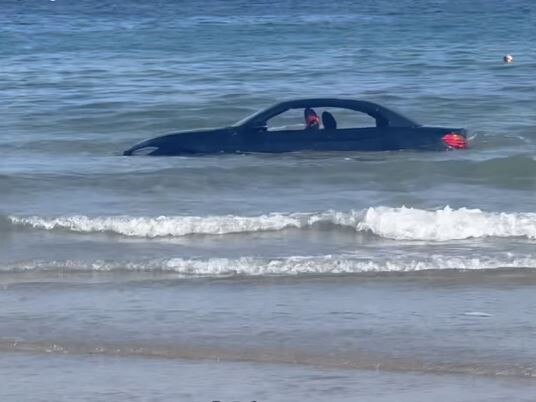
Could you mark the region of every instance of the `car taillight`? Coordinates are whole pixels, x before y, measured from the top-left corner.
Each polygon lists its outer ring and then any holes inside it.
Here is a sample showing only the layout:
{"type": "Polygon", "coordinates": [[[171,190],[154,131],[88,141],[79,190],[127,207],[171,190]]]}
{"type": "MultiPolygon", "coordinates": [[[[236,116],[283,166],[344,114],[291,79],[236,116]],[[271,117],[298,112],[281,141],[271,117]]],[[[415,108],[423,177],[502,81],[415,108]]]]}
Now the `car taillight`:
{"type": "Polygon", "coordinates": [[[462,135],[458,133],[454,132],[450,132],[442,137],[443,142],[451,149],[464,149],[468,148],[468,143],[466,138],[462,135]]]}

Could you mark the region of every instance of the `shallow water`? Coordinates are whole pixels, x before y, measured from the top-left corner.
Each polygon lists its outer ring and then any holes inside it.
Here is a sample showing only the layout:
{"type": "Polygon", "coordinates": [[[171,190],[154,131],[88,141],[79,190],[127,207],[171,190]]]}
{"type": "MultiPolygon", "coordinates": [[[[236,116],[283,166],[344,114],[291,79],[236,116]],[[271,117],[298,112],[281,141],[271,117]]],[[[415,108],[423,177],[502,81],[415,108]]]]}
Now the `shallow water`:
{"type": "Polygon", "coordinates": [[[0,359],[4,365],[12,367],[11,371],[2,371],[3,378],[15,382],[16,386],[5,389],[4,400],[15,400],[22,393],[31,392],[37,401],[59,400],[106,401],[112,398],[116,400],[191,400],[222,401],[230,400],[245,401],[288,401],[304,399],[315,401],[352,401],[363,398],[372,401],[426,401],[432,397],[463,401],[483,401],[512,399],[530,401],[530,397],[518,398],[520,393],[533,394],[534,384],[525,380],[507,381],[476,377],[423,375],[411,373],[396,375],[379,371],[342,371],[334,369],[313,368],[306,370],[290,365],[254,365],[247,363],[231,363],[211,360],[198,362],[131,358],[127,359],[93,356],[88,357],[60,356],[4,355],[0,359]],[[36,369],[43,373],[38,378],[34,374],[36,369]]]}
{"type": "Polygon", "coordinates": [[[434,394],[453,400],[526,399],[533,394],[534,356],[532,312],[535,304],[536,172],[535,66],[536,10],[531,1],[418,1],[315,4],[304,2],[147,3],[131,0],[94,2],[57,0],[34,3],[7,1],[0,15],[0,297],[0,360],[11,387],[0,389],[1,400],[60,399],[55,388],[65,388],[64,400],[110,400],[112,379],[124,371],[124,391],[113,395],[114,400],[170,399],[179,388],[137,388],[140,378],[150,370],[154,382],[166,383],[175,372],[207,379],[190,381],[181,399],[298,400],[351,400],[358,393],[368,400],[429,400],[434,394]],[[425,124],[468,128],[472,147],[464,152],[310,153],[160,158],[120,156],[122,151],[142,139],[183,129],[224,126],[283,99],[315,96],[350,97],[381,103],[425,124]],[[55,376],[77,377],[76,369],[96,383],[79,394],[55,376]],[[254,379],[271,378],[261,387],[220,379],[232,370],[254,379]],[[501,63],[506,52],[515,56],[512,66],[501,63]]]}

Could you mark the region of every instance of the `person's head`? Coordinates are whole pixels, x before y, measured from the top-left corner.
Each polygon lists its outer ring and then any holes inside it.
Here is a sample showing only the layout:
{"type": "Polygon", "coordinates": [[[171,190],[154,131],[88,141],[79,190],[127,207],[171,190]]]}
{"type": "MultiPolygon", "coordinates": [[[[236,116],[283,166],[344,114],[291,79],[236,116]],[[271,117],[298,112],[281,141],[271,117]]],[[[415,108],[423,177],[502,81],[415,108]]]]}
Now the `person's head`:
{"type": "Polygon", "coordinates": [[[320,124],[320,118],[312,108],[306,108],[304,111],[304,115],[306,128],[319,128],[320,124]]]}

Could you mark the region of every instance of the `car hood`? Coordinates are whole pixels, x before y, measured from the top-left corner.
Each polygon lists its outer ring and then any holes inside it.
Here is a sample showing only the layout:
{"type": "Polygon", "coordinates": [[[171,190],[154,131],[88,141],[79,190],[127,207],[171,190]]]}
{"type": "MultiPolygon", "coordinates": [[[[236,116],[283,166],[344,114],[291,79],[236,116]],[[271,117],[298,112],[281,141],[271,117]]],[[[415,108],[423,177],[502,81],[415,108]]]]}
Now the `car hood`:
{"type": "Polygon", "coordinates": [[[219,133],[231,130],[233,129],[229,127],[224,128],[211,128],[188,130],[178,132],[174,133],[166,134],[156,137],[148,139],[136,144],[123,152],[123,155],[128,156],[133,155],[136,151],[148,148],[147,152],[142,153],[144,154],[150,154],[151,152],[150,148],[158,148],[164,143],[172,139],[176,139],[178,137],[182,137],[185,139],[192,135],[198,136],[203,135],[207,135],[219,133]]]}

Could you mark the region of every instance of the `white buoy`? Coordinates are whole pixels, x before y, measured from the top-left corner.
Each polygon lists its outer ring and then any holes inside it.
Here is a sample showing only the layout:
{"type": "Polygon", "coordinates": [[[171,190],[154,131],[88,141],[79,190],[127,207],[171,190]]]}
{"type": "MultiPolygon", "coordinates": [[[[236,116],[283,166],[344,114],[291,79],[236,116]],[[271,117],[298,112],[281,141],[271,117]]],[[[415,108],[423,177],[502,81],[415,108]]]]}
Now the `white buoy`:
{"type": "Polygon", "coordinates": [[[503,57],[504,64],[505,63],[509,64],[513,62],[513,56],[509,54],[508,54],[503,57]]]}

